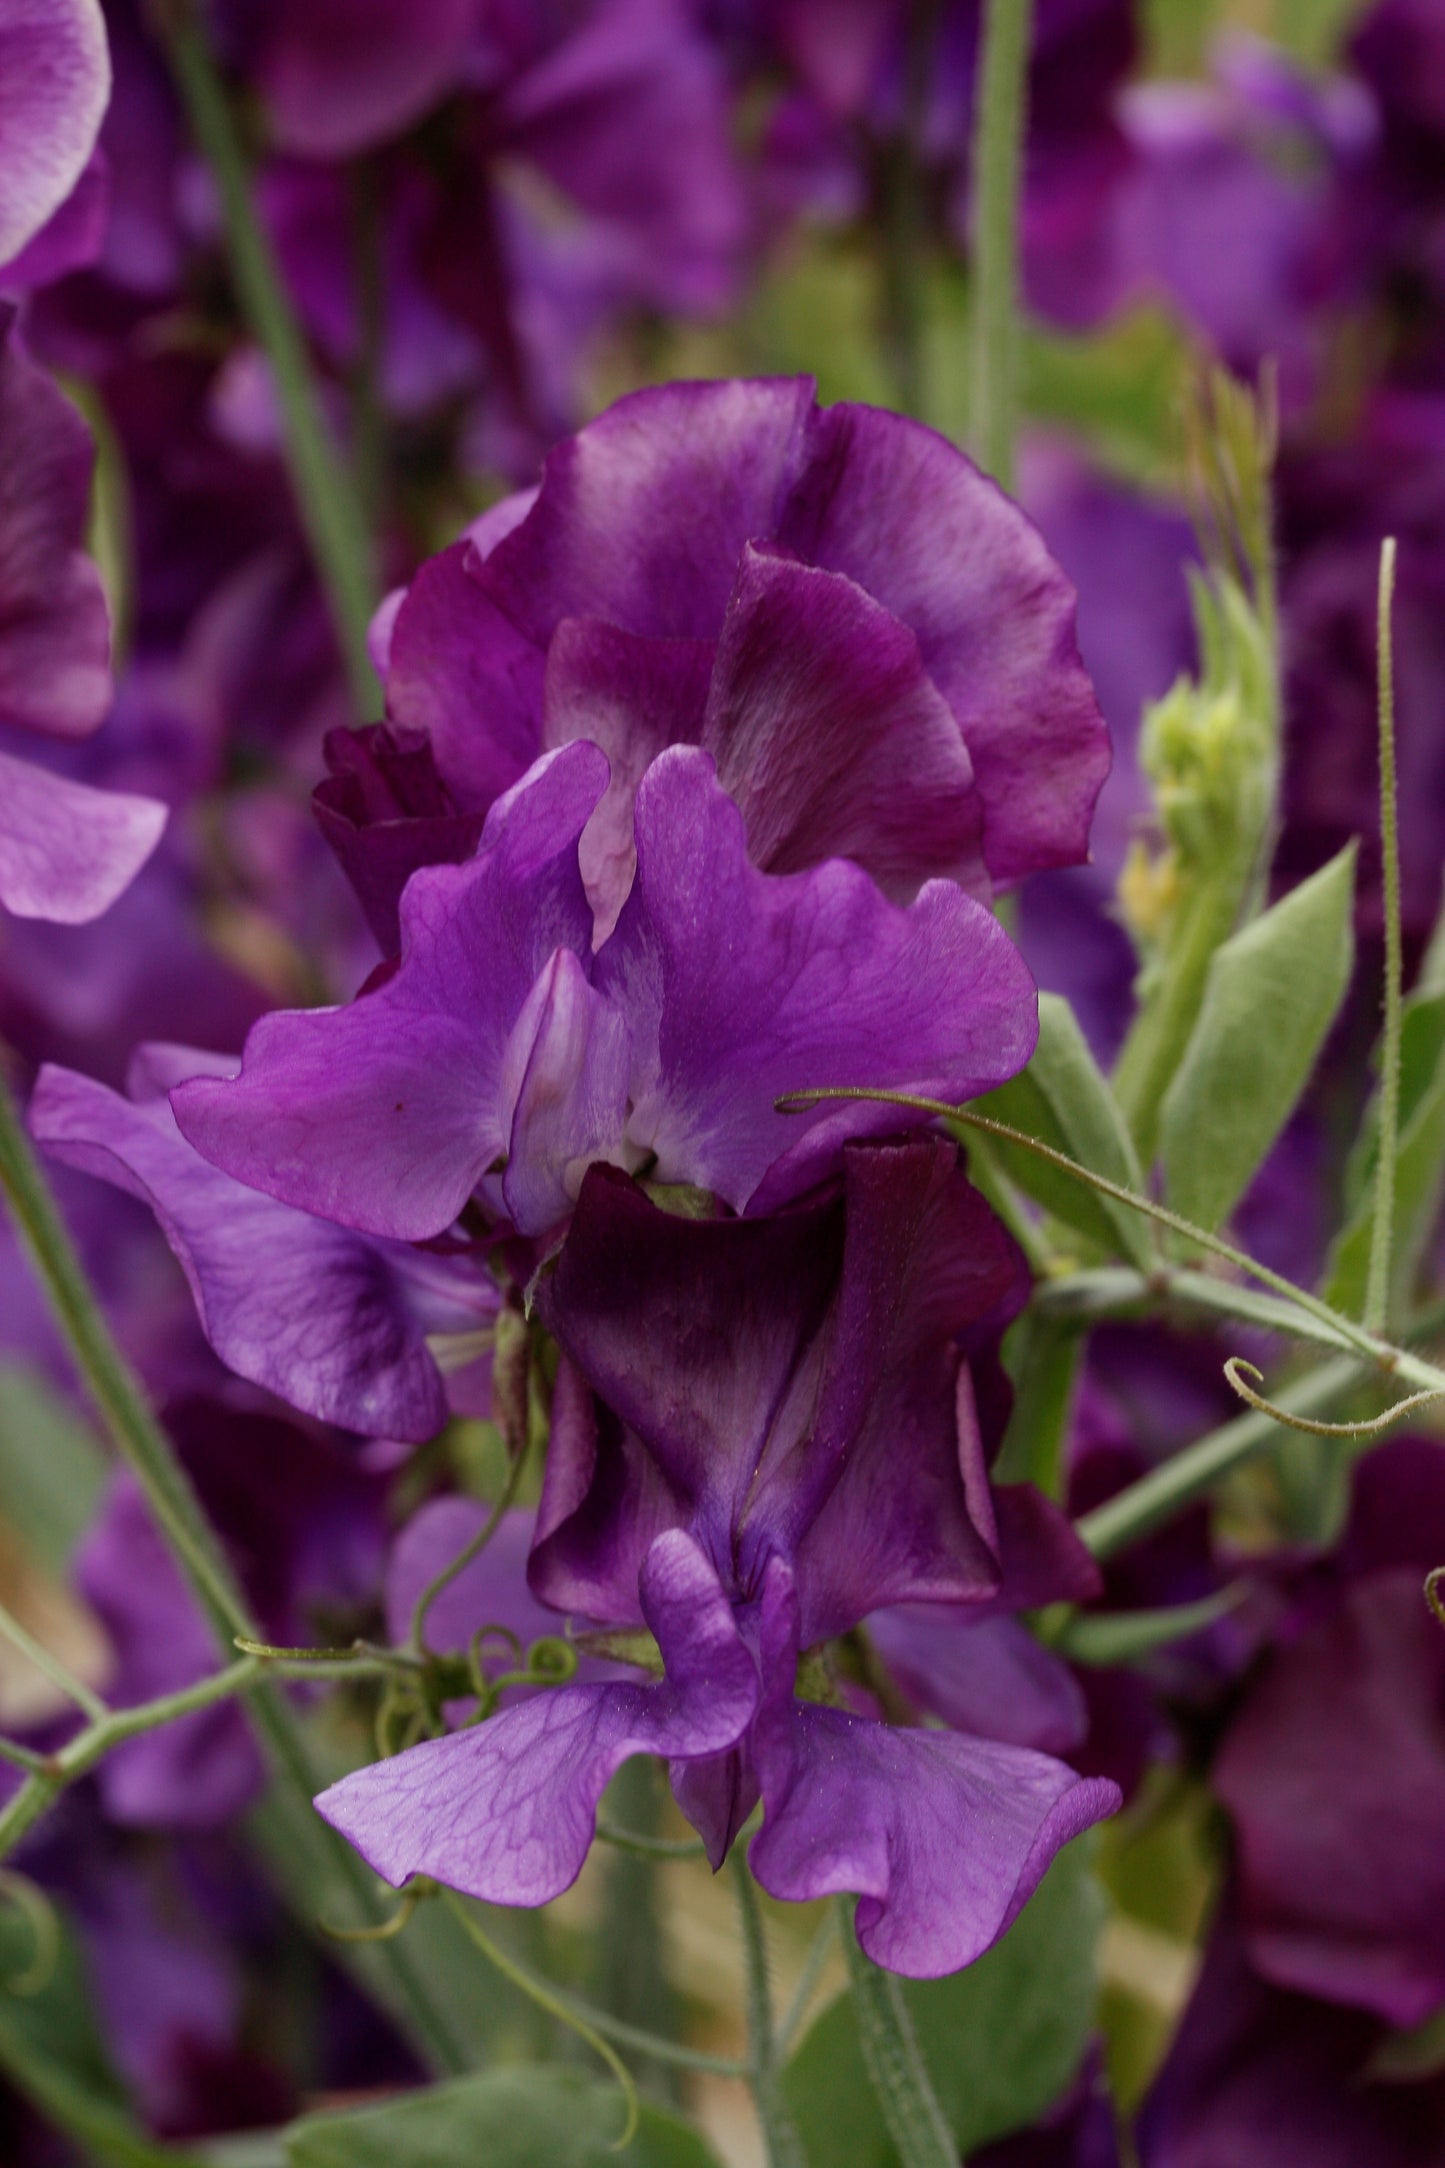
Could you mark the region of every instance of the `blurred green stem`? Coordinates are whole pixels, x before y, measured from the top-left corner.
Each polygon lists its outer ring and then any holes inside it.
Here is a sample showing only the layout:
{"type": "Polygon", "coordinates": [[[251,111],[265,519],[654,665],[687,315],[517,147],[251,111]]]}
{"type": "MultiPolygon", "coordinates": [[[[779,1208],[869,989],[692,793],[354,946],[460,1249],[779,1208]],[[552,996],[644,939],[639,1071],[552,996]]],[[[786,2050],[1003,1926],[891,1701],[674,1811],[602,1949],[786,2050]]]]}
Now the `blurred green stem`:
{"type": "Polygon", "coordinates": [[[270,240],[253,204],[246,159],[232,104],[190,0],[157,0],[152,11],[197,144],[213,174],[220,197],[232,271],[242,311],[269,364],[282,415],[287,461],[300,513],[322,581],[359,719],[369,720],[378,707],[378,685],[365,638],[376,599],[366,526],[359,501],[323,413],[305,340],[270,240]]]}
{"type": "MultiPolygon", "coordinates": [[[[186,1473],[151,1411],[144,1390],[109,1329],[25,1130],[7,1079],[0,1072],[0,1186],[38,1280],[119,1456],[136,1476],[149,1507],[227,1660],[239,1635],[255,1641],[260,1633],[186,1473]]],[[[378,1918],[374,1880],[356,1853],[317,1817],[310,1802],[321,1786],[293,1711],[277,1688],[264,1685],[250,1697],[251,1715],[277,1774],[296,1796],[295,1841],[314,1861],[317,1884],[341,1882],[365,1918],[378,1918]]],[[[383,1988],[424,2054],[444,2071],[466,2067],[445,2014],[400,1944],[392,1943],[377,1952],[383,1988]]]]}
{"type": "Polygon", "coordinates": [[[1393,671],[1392,616],[1397,544],[1391,537],[1382,544],[1379,572],[1378,609],[1378,692],[1379,786],[1385,943],[1384,1024],[1381,1059],[1377,1161],[1367,1285],[1363,1322],[1372,1333],[1383,1330],[1389,1303],[1400,1101],[1403,979],[1400,871],[1393,671]]]}
{"type": "Polygon", "coordinates": [[[1020,205],[1033,0],[986,0],[972,142],[972,255],[974,282],[971,432],[976,459],[1007,491],[1013,488],[1020,349],[1018,313],[1020,205]]]}
{"type": "Polygon", "coordinates": [[[744,1953],[749,2046],[749,2078],[759,2123],[763,2134],[769,2168],[809,2168],[801,2141],[779,2083],[778,2049],[774,2028],[766,1946],[760,1906],[743,1845],[735,1845],[731,1860],[744,1953]]]}
{"type": "Polygon", "coordinates": [[[879,150],[875,182],[879,222],[882,335],[899,408],[927,420],[928,402],[924,357],[925,293],[930,238],[926,218],[921,150],[927,110],[939,0],[914,0],[909,10],[902,108],[897,132],[879,150]]]}

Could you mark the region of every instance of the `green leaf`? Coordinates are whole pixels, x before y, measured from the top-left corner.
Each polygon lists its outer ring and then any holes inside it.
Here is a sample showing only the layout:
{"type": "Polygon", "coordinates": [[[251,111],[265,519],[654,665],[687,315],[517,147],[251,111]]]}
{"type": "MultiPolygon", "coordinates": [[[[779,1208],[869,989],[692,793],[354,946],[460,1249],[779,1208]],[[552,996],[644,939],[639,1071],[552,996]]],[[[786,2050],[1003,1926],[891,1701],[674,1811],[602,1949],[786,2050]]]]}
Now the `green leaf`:
{"type": "Polygon", "coordinates": [[[55,1967],[40,1991],[23,1995],[9,1990],[5,1982],[26,1974],[34,1963],[33,1931],[22,1914],[9,1905],[0,1911],[0,2073],[48,2123],[69,2136],[86,2159],[107,2168],[200,2168],[193,2155],[158,2144],[132,2118],[124,2092],[107,2059],[91,2016],[82,1964],[74,1940],[61,1922],[55,1967]]]}
{"type": "MultiPolygon", "coordinates": [[[[1143,1179],[1126,1124],[1067,1001],[1046,993],[1039,997],[1039,1044],[1026,1071],[973,1103],[976,1110],[1025,1132],[1120,1186],[1140,1190],[1143,1179]]],[[[1135,1210],[1108,1198],[1024,1148],[990,1138],[990,1147],[1016,1186],[1109,1255],[1121,1254],[1146,1271],[1152,1261],[1147,1221],[1135,1210]]]]}
{"type": "Polygon", "coordinates": [[[650,2103],[643,2103],[638,2134],[622,2152],[611,2151],[626,2119],[620,2090],[568,2067],[532,2066],[501,2069],[407,2094],[357,2112],[307,2117],[284,2134],[289,2168],[610,2168],[717,2168],[716,2159],[702,2138],[684,2122],[650,2103]]]}
{"type": "MultiPolygon", "coordinates": [[[[1396,1164],[1390,1309],[1395,1311],[1413,1283],[1438,1214],[1445,1185],[1445,991],[1413,995],[1404,1005],[1401,1041],[1400,1121],[1396,1164]]],[[[1325,1299],[1348,1315],[1358,1316],[1363,1308],[1370,1254],[1379,1109],[1375,1102],[1370,1109],[1347,1177],[1347,1192],[1353,1199],[1352,1211],[1333,1249],[1325,1299]]]]}
{"type": "Polygon", "coordinates": [[[25,1366],[0,1363],[0,1499],[5,1520],[20,1535],[30,1556],[53,1576],[61,1577],[79,1540],[94,1515],[106,1476],[105,1455],[83,1422],[40,1373],[25,1366]]]}
{"type": "MultiPolygon", "coordinates": [[[[1077,2071],[1093,2028],[1097,1996],[1095,1947],[1102,1919],[1102,1900],[1089,1866],[1089,1845],[1077,1841],[1060,1854],[1034,1897],[1001,1942],[975,1964],[945,1980],[902,1983],[903,1996],[939,2102],[963,2154],[1034,2121],[1060,2097],[1077,2071]]],[[[865,2067],[852,1998],[845,1994],[828,2006],[811,2028],[784,2073],[784,2089],[811,2160],[830,2168],[898,2168],[898,2160],[865,2067]]]]}
{"type": "Polygon", "coordinates": [[[1082,1335],[1077,1325],[1045,1315],[1034,1303],[1015,1321],[1005,1340],[1004,1359],[1014,1386],[1014,1401],[994,1472],[996,1482],[1031,1482],[1054,1498],[1062,1495],[1065,1448],[1074,1404],[1075,1386],[1082,1348],[1082,1335]]]}
{"type": "Polygon", "coordinates": [[[1244,1193],[1302,1094],[1347,986],[1353,961],[1354,844],[1218,949],[1211,961],[1200,1014],[1162,1104],[1161,1147],[1168,1201],[1175,1209],[1211,1231],[1219,1227],[1244,1193]]]}

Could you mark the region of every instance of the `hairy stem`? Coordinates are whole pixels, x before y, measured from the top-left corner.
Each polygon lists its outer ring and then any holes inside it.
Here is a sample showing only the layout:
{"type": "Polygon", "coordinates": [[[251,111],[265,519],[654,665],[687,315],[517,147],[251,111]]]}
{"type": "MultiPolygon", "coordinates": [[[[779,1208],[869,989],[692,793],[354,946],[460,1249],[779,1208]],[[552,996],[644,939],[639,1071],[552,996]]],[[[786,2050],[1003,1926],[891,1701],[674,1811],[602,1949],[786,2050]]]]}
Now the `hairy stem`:
{"type": "Polygon", "coordinates": [[[808,2168],[802,2143],[781,2091],[777,2043],[774,2030],[766,1944],[757,1893],[741,1843],[733,1847],[732,1864],[744,1954],[749,2046],[749,2080],[770,2168],[808,2168]]]}
{"type": "Polygon", "coordinates": [[[958,2148],[937,2099],[896,1977],[874,1965],[859,1946],[843,1900],[842,1932],[864,2061],[902,2168],[957,2168],[958,2148]]]}
{"type": "Polygon", "coordinates": [[[367,649],[367,630],[376,598],[365,523],[359,502],[322,410],[305,340],[269,238],[253,204],[246,158],[232,106],[196,12],[187,0],[163,0],[152,10],[196,143],[215,177],[225,225],[231,268],[242,310],[268,361],[282,415],[287,462],[299,510],[325,591],[353,699],[363,720],[375,712],[378,687],[367,649]]]}
{"type": "Polygon", "coordinates": [[[972,141],[972,250],[974,277],[972,400],[972,439],[976,458],[1005,490],[1013,487],[1019,368],[1019,225],[1032,11],[1031,0],[987,0],[972,141]]]}

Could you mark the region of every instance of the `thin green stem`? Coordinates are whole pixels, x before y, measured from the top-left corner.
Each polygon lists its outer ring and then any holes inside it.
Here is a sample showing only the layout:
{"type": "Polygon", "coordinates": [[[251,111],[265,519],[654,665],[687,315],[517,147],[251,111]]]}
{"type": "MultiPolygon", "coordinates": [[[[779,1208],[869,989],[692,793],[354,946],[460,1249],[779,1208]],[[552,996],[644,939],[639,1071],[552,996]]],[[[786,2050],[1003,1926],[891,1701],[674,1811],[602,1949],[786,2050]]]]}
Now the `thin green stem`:
{"type": "Polygon", "coordinates": [[[1165,1265],[1149,1275],[1127,1266],[1093,1268],[1041,1280],[1035,1288],[1034,1306],[1042,1315],[1076,1326],[1157,1315],[1162,1308],[1191,1310],[1339,1350],[1355,1346],[1347,1334],[1294,1304],[1203,1272],[1165,1265]]]}
{"type": "Polygon", "coordinates": [[[1379,1099],[1378,1150],[1364,1320],[1368,1330],[1382,1330],[1389,1306],[1399,1120],[1403,983],[1400,870],[1393,671],[1392,614],[1396,564],[1396,541],[1389,537],[1381,548],[1378,597],[1378,705],[1380,813],[1385,940],[1384,1022],[1379,1099]]]}
{"type": "Polygon", "coordinates": [[[253,203],[247,161],[232,105],[191,0],[157,0],[154,15],[195,140],[216,181],[226,230],[230,263],[242,312],[268,360],[281,411],[288,464],[300,514],[326,594],[353,699],[362,719],[376,711],[378,690],[367,647],[367,630],[376,599],[365,524],[357,497],[333,439],[317,391],[307,347],[272,245],[253,203]]]}
{"type": "Polygon", "coordinates": [[[924,285],[929,237],[925,220],[920,150],[929,97],[939,0],[914,0],[909,9],[902,109],[898,131],[878,151],[876,183],[879,233],[882,333],[898,402],[903,411],[926,419],[927,403],[924,362],[924,285]]]}
{"type": "Polygon", "coordinates": [[[692,1859],[705,1856],[706,1846],[698,1839],[668,1839],[614,1826],[599,1818],[596,1833],[599,1839],[617,1848],[648,1858],[666,1860],[692,1859]]]}
{"type": "Polygon", "coordinates": [[[747,2074],[770,2168],[807,2168],[806,2154],[779,2084],[779,2056],[773,2021],[767,1951],[760,1906],[743,1845],[735,1844],[731,1859],[744,1955],[749,2047],[747,2074]]]}
{"type": "Polygon", "coordinates": [[[512,1456],[504,1484],[486,1519],[473,1537],[426,1585],[417,1597],[411,1616],[407,1650],[419,1656],[425,1652],[425,1626],[428,1613],[438,1597],[486,1548],[516,1495],[525,1456],[519,1453],[512,1456]]]}
{"type": "Polygon", "coordinates": [[[107,1713],[106,1705],[99,1695],[75,1675],[31,1634],[4,1604],[0,1602],[0,1633],[63,1694],[91,1720],[103,1719],[107,1713]]]}
{"type": "MultiPolygon", "coordinates": [[[[1077,1533],[1096,1559],[1108,1560],[1197,1501],[1279,1436],[1279,1422],[1267,1412],[1251,1411],[1216,1429],[1150,1471],[1075,1523],[1077,1533]]],[[[1291,1413],[1308,1417],[1336,1402],[1361,1381],[1360,1365],[1354,1360],[1342,1358],[1321,1365],[1280,1393],[1277,1404],[1291,1413]]]]}
{"type": "Polygon", "coordinates": [[[935,2094],[897,1978],[874,1965],[859,1946],[846,1910],[848,1900],[840,1900],[841,1925],[863,2057],[901,2168],[956,2168],[960,2152],[935,2094]]]}
{"type": "Polygon", "coordinates": [[[972,141],[972,251],[974,278],[972,402],[971,426],[974,452],[981,465],[1007,490],[1013,487],[1019,367],[1019,226],[1032,11],[1031,0],[987,0],[972,141]]]}
{"type": "Polygon", "coordinates": [[[1370,1334],[1318,1298],[1218,1236],[1198,1226],[1154,1200],[1098,1174],[1036,1138],[967,1107],[954,1106],[915,1094],[859,1087],[835,1087],[792,1091],[774,1102],[780,1111],[797,1111],[826,1099],[854,1099],[902,1106],[994,1135],[1040,1156],[1083,1183],[1153,1219],[1258,1280],[1329,1328],[1335,1337],[1386,1372],[1396,1371],[1424,1387],[1445,1386],[1445,1373],[1370,1334]]]}
{"type": "Polygon", "coordinates": [[[813,1938],[791,1998],[777,2028],[777,2051],[780,2059],[786,2059],[806,2016],[835,1943],[835,1918],[831,1906],[826,1912],[813,1938]]]}
{"type": "Polygon", "coordinates": [[[579,2004],[505,1951],[489,1936],[470,1907],[454,1892],[445,1892],[447,1902],[469,1938],[497,1970],[544,2012],[579,2035],[607,2065],[621,2086],[626,2104],[626,2127],[611,2150],[622,2151],[636,2133],[639,2110],[637,2090],[630,2071],[603,2035],[602,2014],[589,2011],[584,2015],[579,2004]]]}
{"type": "MultiPolygon", "coordinates": [[[[27,1136],[8,1083],[0,1072],[0,1187],[49,1304],[120,1458],[130,1468],[226,1659],[231,1657],[236,1638],[259,1639],[255,1623],[185,1471],[151,1411],[143,1388],[109,1330],[27,1136]]],[[[276,1689],[263,1686],[249,1700],[251,1715],[275,1772],[296,1797],[295,1839],[314,1864],[316,1882],[340,1883],[364,1917],[377,1917],[376,1885],[357,1853],[316,1816],[310,1802],[322,1787],[292,1709],[276,1689]]],[[[443,2070],[460,2072],[468,2062],[445,2012],[400,1945],[390,1945],[379,1985],[425,2055],[443,2070]]]]}

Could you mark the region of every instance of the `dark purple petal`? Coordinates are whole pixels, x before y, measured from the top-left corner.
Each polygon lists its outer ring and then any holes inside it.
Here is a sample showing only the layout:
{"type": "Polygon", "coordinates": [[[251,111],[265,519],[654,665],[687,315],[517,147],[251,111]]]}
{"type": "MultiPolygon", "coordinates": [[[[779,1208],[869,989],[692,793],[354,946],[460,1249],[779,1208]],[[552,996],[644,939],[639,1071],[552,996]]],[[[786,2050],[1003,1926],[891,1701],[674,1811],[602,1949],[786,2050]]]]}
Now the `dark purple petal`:
{"type": "Polygon", "coordinates": [[[482,832],[483,814],[459,809],[436,766],[433,750],[425,733],[376,726],[363,730],[339,729],[328,734],[324,747],[329,773],[313,792],[313,809],[319,826],[353,888],[384,956],[396,956],[400,947],[399,903],[409,876],[424,865],[461,863],[472,855],[482,832]]]}
{"type": "Polygon", "coordinates": [[[352,157],[402,132],[425,114],[458,80],[475,26],[476,0],[274,0],[258,9],[256,67],[277,138],[284,147],[308,157],[331,160],[352,157]]]}
{"type": "Polygon", "coordinates": [[[562,948],[588,954],[593,924],[577,868],[576,843],[605,786],[605,763],[593,747],[578,744],[553,755],[491,812],[476,858],[464,866],[426,869],[412,878],[402,903],[402,959],[393,977],[346,1009],[272,1014],[249,1036],[242,1074],[233,1082],[196,1081],[177,1090],[174,1102],[182,1133],[216,1165],[250,1185],[365,1232],[403,1240],[432,1237],[448,1227],[486,1170],[509,1146],[512,1105],[524,1079],[530,1041],[517,1045],[515,1031],[549,958],[562,948]]]}
{"type": "Polygon", "coordinates": [[[98,790],[0,753],[0,905],[18,917],[45,919],[68,925],[87,923],[100,915],[121,895],[156,847],[167,819],[167,808],[157,801],[127,793],[98,790]]]}
{"type": "Polygon", "coordinates": [[[1006,1617],[978,1617],[972,1609],[960,1606],[912,1604],[875,1613],[866,1620],[868,1635],[894,1677],[917,1707],[940,1716],[954,1729],[1050,1754],[1065,1754],[1080,1743],[1089,1725],[1083,1694],[1068,1667],[1017,1620],[1006,1617]]]}
{"type": "Polygon", "coordinates": [[[1338,1609],[1286,1648],[1277,1649],[1229,1732],[1215,1767],[1214,1784],[1239,1834],[1240,1922],[1252,1963],[1276,1983],[1371,2010],[1399,2027],[1417,2025],[1445,2003],[1445,1863],[1438,1837],[1445,1812],[1445,1638],[1422,1601],[1419,1570],[1401,1568],[1372,1575],[1346,1591],[1338,1609]]]}
{"type": "Polygon", "coordinates": [[[70,195],[92,153],[110,91],[110,64],[100,0],[11,0],[0,23],[0,266],[9,263],[36,235],[70,195]]]}
{"type": "Polygon", "coordinates": [[[1029,1058],[1036,1033],[1036,1000],[1027,969],[991,914],[949,884],[929,883],[907,911],[888,902],[861,870],[841,861],[787,877],[766,878],[749,863],[741,818],[700,751],[678,746],[661,755],[644,778],[636,800],[637,875],[615,932],[596,957],[595,984],[629,1019],[633,1064],[628,1139],[636,1150],[655,1155],[658,1178],[709,1188],[739,1210],[772,1207],[828,1171],[844,1138],[906,1126],[909,1116],[858,1100],[786,1115],[773,1110],[777,1097],[813,1085],[875,1086],[960,1102],[1015,1073],[1029,1058]]]}
{"type": "Polygon", "coordinates": [[[745,549],[723,626],[704,727],[675,734],[698,739],[717,761],[719,780],[742,810],[752,860],[772,872],[795,872],[834,857],[850,858],[870,872],[887,894],[907,899],[931,875],[948,876],[987,896],[990,884],[980,853],[982,811],[970,760],[953,714],[925,670],[915,634],[852,580],[750,544],[745,549]]]}
{"type": "Polygon", "coordinates": [[[88,1079],[50,1066],[43,1070],[29,1108],[32,1130],[50,1153],[141,1198],[151,1206],[185,1271],[206,1336],[229,1367],[312,1415],[370,1435],[421,1440],[432,1437],[447,1419],[447,1398],[427,1335],[482,1332],[494,1322],[500,1297],[484,1267],[465,1259],[448,1259],[361,1237],[246,1188],[204,1161],[179,1133],[164,1088],[181,1076],[233,1074],[234,1063],[185,1050],[162,1074],[141,1075],[137,1104],[88,1079]]]}
{"type": "Polygon", "coordinates": [[[1029,520],[948,441],[914,421],[866,407],[842,404],[813,414],[808,467],[777,526],[778,539],[809,562],[850,577],[916,634],[926,669],[958,721],[984,808],[983,856],[996,882],[1084,858],[1092,808],[1110,764],[1107,734],[1076,646],[1074,593],[1029,520]]]}
{"type": "Polygon", "coordinates": [[[661,1649],[668,1676],[656,1685],[567,1686],[508,1708],[481,1726],[424,1744],[341,1780],[318,1798],[317,1807],[385,1879],[399,1885],[412,1873],[425,1873],[488,1902],[529,1905],[547,1902],[576,1880],[594,1835],[597,1803],[618,1766],[637,1752],[682,1757],[716,1754],[740,1737],[756,1707],[758,1677],[712,1568],[691,1538],[676,1530],[658,1538],[643,1569],[642,1607],[661,1649]]]}

